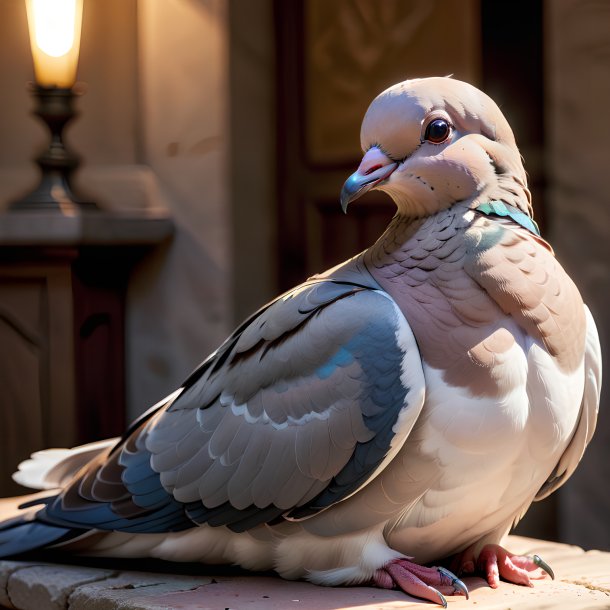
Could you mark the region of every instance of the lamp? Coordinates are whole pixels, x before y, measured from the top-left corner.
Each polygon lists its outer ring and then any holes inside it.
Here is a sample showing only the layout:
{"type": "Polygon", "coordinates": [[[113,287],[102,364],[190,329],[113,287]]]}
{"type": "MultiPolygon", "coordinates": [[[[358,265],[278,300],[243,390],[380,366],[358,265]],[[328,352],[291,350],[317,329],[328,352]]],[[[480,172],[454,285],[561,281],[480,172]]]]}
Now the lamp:
{"type": "Polygon", "coordinates": [[[96,203],[84,201],[74,194],[71,184],[71,176],[79,164],[79,158],[65,146],[63,135],[64,128],[77,114],[74,108],[74,100],[78,93],[74,91],[80,46],[83,0],[26,0],[27,15],[36,82],[30,88],[36,103],[34,113],[50,128],[50,145],[35,159],[41,171],[41,179],[36,189],[22,199],[11,204],[11,210],[38,210],[55,211],[72,216],[82,210],[98,210],[96,203]]]}

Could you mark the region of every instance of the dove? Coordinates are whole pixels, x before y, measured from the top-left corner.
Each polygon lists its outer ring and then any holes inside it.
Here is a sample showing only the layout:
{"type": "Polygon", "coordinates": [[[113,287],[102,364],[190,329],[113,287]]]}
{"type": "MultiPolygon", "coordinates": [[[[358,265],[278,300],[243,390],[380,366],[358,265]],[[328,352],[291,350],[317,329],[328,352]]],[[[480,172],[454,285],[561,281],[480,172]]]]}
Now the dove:
{"type": "Polygon", "coordinates": [[[331,586],[364,584],[393,589],[446,606],[445,595],[469,593],[458,575],[480,571],[494,589],[501,579],[527,586],[553,572],[542,558],[514,555],[500,543],[531,505],[559,488],[573,474],[595,429],[601,383],[600,345],[593,317],[535,223],[524,167],[511,128],[493,100],[471,85],[448,77],[404,80],[378,95],[367,110],[361,128],[362,162],[342,187],[341,204],[344,210],[369,190],[384,191],[396,204],[396,214],[378,240],[364,252],[284,293],[252,315],[171,394],[135,421],[122,437],[71,449],[40,451],[21,465],[14,479],[40,492],[1,501],[0,557],[46,547],[86,555],[236,564],[250,570],[275,570],[280,576],[331,586]]]}

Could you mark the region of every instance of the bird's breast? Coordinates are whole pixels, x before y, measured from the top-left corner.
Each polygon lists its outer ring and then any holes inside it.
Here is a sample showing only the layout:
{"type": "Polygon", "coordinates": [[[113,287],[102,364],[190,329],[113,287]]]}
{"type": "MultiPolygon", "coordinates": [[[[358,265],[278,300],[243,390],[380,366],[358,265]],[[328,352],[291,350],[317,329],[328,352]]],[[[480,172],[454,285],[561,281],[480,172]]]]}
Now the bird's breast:
{"type": "Polygon", "coordinates": [[[583,388],[584,371],[563,372],[544,348],[528,337],[520,337],[510,349],[505,361],[489,370],[491,374],[502,375],[512,380],[499,396],[475,395],[469,388],[449,385],[440,371],[424,363],[427,393],[422,413],[394,467],[404,472],[385,473],[384,485],[396,503],[404,502],[405,509],[389,527],[394,548],[403,548],[422,561],[456,552],[490,532],[507,529],[529,503],[549,476],[569,442],[576,425],[583,388]],[[410,485],[412,491],[417,488],[418,498],[407,498],[410,485]],[[418,480],[417,487],[409,482],[418,480]]]}

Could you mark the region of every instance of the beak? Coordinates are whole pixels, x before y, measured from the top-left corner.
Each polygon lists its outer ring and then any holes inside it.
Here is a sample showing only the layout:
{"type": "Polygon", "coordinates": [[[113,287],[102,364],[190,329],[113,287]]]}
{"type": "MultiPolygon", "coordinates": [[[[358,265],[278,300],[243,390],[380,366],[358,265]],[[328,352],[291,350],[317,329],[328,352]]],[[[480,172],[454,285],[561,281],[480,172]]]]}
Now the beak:
{"type": "Polygon", "coordinates": [[[398,163],[394,162],[377,147],[372,147],[365,154],[356,172],[347,179],[342,189],[340,198],[341,208],[345,214],[349,203],[362,195],[382,182],[388,179],[398,166],[398,163]]]}

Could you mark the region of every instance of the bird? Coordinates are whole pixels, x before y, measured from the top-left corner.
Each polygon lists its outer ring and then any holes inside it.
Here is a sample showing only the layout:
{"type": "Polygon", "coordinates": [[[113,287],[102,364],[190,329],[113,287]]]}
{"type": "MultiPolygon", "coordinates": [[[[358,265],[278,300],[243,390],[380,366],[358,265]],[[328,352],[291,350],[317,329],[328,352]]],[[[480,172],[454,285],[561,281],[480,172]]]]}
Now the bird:
{"type": "Polygon", "coordinates": [[[553,572],[542,558],[513,554],[500,543],[531,505],[559,488],[574,472],[595,430],[601,384],[600,346],[593,316],[535,222],[523,163],[511,128],[496,103],[476,87],[448,76],[409,79],[384,90],[371,103],[361,123],[362,161],[340,190],[343,212],[365,193],[377,189],[392,198],[397,210],[385,231],[371,247],[276,298],[249,317],[171,394],[134,421],[123,436],[70,449],[40,451],[20,465],[14,480],[39,491],[0,503],[0,558],[48,547],[85,555],[235,564],[249,570],[274,570],[285,579],[305,579],[322,586],[367,585],[392,588],[446,607],[445,595],[469,595],[461,576],[480,571],[493,589],[501,579],[527,586],[553,572]]]}

